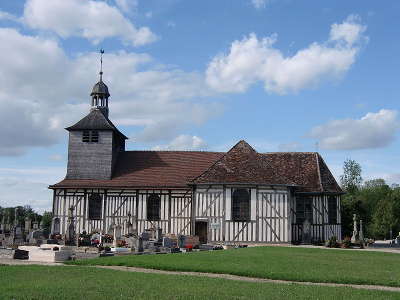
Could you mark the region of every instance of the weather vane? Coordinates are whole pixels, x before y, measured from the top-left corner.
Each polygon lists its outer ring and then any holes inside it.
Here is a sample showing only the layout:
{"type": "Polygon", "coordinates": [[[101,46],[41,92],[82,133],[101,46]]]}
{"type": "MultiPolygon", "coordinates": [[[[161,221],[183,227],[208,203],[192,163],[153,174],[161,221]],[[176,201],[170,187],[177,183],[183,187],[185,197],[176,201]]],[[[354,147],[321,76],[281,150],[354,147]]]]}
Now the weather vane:
{"type": "Polygon", "coordinates": [[[103,63],[103,59],[104,49],[101,49],[100,51],[101,57],[100,62],[101,62],[100,77],[100,81],[102,81],[102,77],[103,73],[102,68],[103,63]]]}

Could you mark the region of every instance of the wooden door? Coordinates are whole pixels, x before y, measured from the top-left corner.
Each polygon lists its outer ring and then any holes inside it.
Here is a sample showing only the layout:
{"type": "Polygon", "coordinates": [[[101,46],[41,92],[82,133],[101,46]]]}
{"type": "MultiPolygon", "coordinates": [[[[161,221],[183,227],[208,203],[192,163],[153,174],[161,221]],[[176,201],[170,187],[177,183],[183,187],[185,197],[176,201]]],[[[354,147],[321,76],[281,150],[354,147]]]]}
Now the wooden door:
{"type": "Polygon", "coordinates": [[[206,244],[207,242],[208,223],[205,221],[196,221],[195,224],[195,235],[199,237],[199,240],[201,244],[206,244]]]}

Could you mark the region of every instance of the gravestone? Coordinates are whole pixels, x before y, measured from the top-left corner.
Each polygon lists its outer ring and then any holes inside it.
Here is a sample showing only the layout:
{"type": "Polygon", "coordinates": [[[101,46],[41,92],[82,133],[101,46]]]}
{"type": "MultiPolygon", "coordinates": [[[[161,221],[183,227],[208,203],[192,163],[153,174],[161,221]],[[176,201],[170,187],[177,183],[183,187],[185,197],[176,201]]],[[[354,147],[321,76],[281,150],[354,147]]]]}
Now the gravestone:
{"type": "Polygon", "coordinates": [[[25,234],[29,234],[29,233],[31,229],[32,224],[32,220],[28,217],[26,217],[25,220],[25,224],[24,228],[25,234]]]}
{"type": "Polygon", "coordinates": [[[33,222],[32,229],[34,230],[38,230],[39,228],[39,224],[36,220],[33,222]]]}
{"type": "Polygon", "coordinates": [[[38,245],[42,244],[45,239],[45,237],[43,231],[38,229],[31,232],[28,237],[28,242],[29,244],[38,245]]]}
{"type": "Polygon", "coordinates": [[[360,220],[360,224],[359,237],[360,245],[363,249],[364,245],[364,241],[363,228],[363,224],[362,220],[360,220]]]}
{"type": "Polygon", "coordinates": [[[59,233],[60,235],[60,218],[55,218],[53,219],[52,230],[52,234],[58,235],[59,233]]]}
{"type": "Polygon", "coordinates": [[[143,244],[143,238],[139,237],[137,240],[135,248],[137,252],[142,252],[144,251],[143,244]]]}
{"type": "Polygon", "coordinates": [[[162,228],[158,227],[156,231],[156,240],[159,242],[163,241],[162,240],[162,228]]]}
{"type": "Polygon", "coordinates": [[[354,214],[353,217],[353,233],[351,239],[351,243],[356,243],[357,241],[358,232],[357,227],[356,214],[354,214]]]}

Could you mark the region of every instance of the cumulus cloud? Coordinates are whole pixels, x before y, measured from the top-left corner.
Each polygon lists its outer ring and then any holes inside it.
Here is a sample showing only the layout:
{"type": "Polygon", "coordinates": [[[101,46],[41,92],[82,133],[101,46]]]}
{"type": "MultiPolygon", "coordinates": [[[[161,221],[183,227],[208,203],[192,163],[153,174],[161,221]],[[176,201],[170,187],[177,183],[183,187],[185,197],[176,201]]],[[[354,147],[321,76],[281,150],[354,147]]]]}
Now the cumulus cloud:
{"type": "Polygon", "coordinates": [[[123,11],[127,13],[131,13],[137,10],[138,4],[138,0],[115,0],[116,5],[123,11]]]}
{"type": "Polygon", "coordinates": [[[251,0],[252,5],[257,9],[260,9],[265,8],[268,1],[269,0],[251,0]]]}
{"type": "Polygon", "coordinates": [[[65,168],[42,168],[38,169],[32,168],[21,169],[15,168],[0,168],[0,188],[1,192],[0,199],[0,206],[7,207],[21,205],[29,205],[42,212],[45,210],[51,210],[51,198],[52,192],[48,188],[49,183],[54,183],[62,179],[65,175],[65,168]]]}
{"type": "Polygon", "coordinates": [[[267,91],[282,94],[298,91],[305,88],[316,86],[321,80],[326,79],[338,78],[346,73],[354,62],[359,51],[362,41],[365,41],[364,33],[366,29],[357,16],[349,16],[343,23],[331,25],[330,38],[324,43],[314,42],[306,48],[300,50],[292,56],[286,56],[279,50],[273,47],[277,39],[277,34],[260,39],[253,33],[241,40],[237,40],[232,43],[229,53],[218,55],[212,59],[206,72],[207,76],[207,83],[216,90],[222,92],[245,92],[252,84],[262,81],[267,91]]]}
{"type": "Polygon", "coordinates": [[[302,146],[300,143],[296,142],[292,142],[288,143],[280,144],[278,146],[278,150],[284,152],[290,152],[301,151],[299,150],[303,147],[302,146]]]}
{"type": "Polygon", "coordinates": [[[153,148],[153,150],[204,150],[207,146],[206,142],[201,138],[196,136],[184,135],[183,134],[178,136],[174,139],[168,144],[164,145],[160,145],[153,148]]]}
{"type": "Polygon", "coordinates": [[[5,20],[18,21],[18,19],[15,15],[9,14],[11,13],[5,12],[0,10],[0,20],[5,20]]]}
{"type": "MultiPolygon", "coordinates": [[[[14,29],[0,28],[0,48],[1,53],[0,62],[0,104],[3,108],[0,113],[3,124],[0,128],[0,155],[20,155],[31,147],[48,146],[57,143],[66,134],[63,128],[72,124],[89,112],[90,94],[91,86],[98,80],[99,53],[84,53],[74,57],[68,57],[55,40],[24,35],[14,29]]],[[[104,80],[108,85],[111,93],[110,106],[110,116],[117,125],[136,125],[137,129],[134,138],[144,142],[161,142],[175,137],[179,131],[191,125],[200,125],[220,111],[220,105],[203,99],[210,95],[202,75],[164,66],[154,61],[150,55],[121,51],[104,54],[104,80]],[[209,113],[210,108],[213,112],[209,113]]]]}
{"type": "Polygon", "coordinates": [[[397,111],[384,109],[382,109],[376,113],[368,113],[360,119],[349,119],[335,120],[323,125],[318,126],[313,128],[309,134],[309,137],[319,140],[321,148],[326,149],[343,150],[358,149],[379,148],[387,146],[393,141],[400,126],[399,120],[397,118],[397,111]]]}
{"type": "MultiPolygon", "coordinates": [[[[24,11],[23,22],[32,28],[36,29],[53,31],[64,38],[74,36],[83,37],[91,41],[96,44],[104,39],[114,37],[118,37],[122,40],[135,46],[141,46],[152,42],[156,40],[155,34],[147,27],[137,27],[121,14],[120,10],[117,7],[111,6],[105,2],[89,0],[85,1],[77,0],[54,0],[50,1],[46,0],[28,0],[25,5],[24,11]]],[[[129,1],[117,1],[118,5],[125,9],[130,9],[129,1]]]]}

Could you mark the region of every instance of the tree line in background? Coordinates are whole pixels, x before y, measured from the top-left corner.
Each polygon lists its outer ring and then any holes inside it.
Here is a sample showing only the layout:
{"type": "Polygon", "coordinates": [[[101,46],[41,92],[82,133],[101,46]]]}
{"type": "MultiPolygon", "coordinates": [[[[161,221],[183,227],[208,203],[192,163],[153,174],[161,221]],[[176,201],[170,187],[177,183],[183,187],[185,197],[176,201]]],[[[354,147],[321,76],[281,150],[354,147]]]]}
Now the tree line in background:
{"type": "Polygon", "coordinates": [[[9,207],[0,207],[0,223],[13,224],[15,223],[15,217],[17,217],[17,224],[24,226],[26,217],[33,221],[43,224],[44,231],[50,231],[52,219],[52,212],[44,212],[42,215],[36,212],[28,205],[25,206],[9,207]]]}
{"type": "Polygon", "coordinates": [[[362,175],[362,169],[359,163],[353,160],[349,159],[344,162],[343,174],[340,178],[341,187],[346,193],[342,198],[341,207],[342,225],[343,237],[351,236],[353,229],[353,214],[356,214],[358,220],[362,219],[365,225],[364,230],[366,237],[377,239],[389,239],[394,238],[399,235],[400,227],[400,187],[397,183],[390,186],[382,179],[374,179],[363,182],[362,175]]]}

